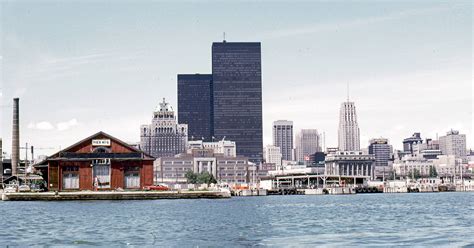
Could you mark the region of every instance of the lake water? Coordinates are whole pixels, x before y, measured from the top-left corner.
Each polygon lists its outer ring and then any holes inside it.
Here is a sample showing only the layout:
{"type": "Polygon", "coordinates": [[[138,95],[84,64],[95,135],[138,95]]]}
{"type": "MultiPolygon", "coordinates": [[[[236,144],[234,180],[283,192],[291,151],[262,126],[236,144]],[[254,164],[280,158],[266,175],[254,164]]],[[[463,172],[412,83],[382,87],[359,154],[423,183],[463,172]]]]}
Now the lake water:
{"type": "Polygon", "coordinates": [[[193,200],[115,201],[37,202],[0,202],[2,231],[0,233],[0,246],[10,245],[15,246],[72,246],[76,245],[119,246],[142,246],[208,247],[269,245],[278,246],[414,246],[474,246],[474,193],[415,193],[411,194],[378,194],[307,196],[277,196],[255,197],[209,200],[205,199],[193,200]]]}

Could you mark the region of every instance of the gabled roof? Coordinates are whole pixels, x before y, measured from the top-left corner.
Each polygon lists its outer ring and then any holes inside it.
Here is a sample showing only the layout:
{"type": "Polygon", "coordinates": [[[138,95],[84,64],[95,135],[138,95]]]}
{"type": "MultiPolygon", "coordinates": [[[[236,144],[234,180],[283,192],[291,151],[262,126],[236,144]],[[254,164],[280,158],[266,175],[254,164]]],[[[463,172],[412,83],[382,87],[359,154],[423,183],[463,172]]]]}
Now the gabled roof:
{"type": "Polygon", "coordinates": [[[50,156],[46,159],[36,165],[39,165],[51,159],[58,157],[60,157],[60,154],[66,152],[71,149],[77,146],[95,138],[96,137],[100,136],[105,137],[131,150],[132,151],[143,154],[146,159],[155,159],[154,157],[148,154],[141,150],[135,148],[117,138],[114,137],[102,131],[100,131],[96,133],[77,142],[65,148],[58,152],[57,152],[50,156]]]}

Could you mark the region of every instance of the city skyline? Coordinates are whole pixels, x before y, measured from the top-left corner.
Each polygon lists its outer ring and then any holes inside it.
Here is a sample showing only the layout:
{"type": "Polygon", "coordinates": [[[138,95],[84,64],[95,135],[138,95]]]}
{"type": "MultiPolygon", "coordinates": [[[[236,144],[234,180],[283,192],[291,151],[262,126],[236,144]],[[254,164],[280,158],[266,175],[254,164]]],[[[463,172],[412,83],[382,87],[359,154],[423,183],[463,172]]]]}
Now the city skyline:
{"type": "MultiPolygon", "coordinates": [[[[467,146],[472,149],[472,56],[472,27],[464,16],[470,15],[469,4],[392,4],[390,10],[377,4],[363,11],[368,4],[350,4],[355,13],[345,13],[332,17],[317,11],[319,18],[299,17],[282,25],[275,17],[285,11],[277,4],[273,5],[274,13],[261,17],[251,16],[266,7],[262,2],[249,8],[249,20],[240,26],[236,15],[229,15],[226,24],[205,28],[213,19],[231,12],[227,11],[206,17],[207,12],[191,15],[176,24],[183,33],[176,33],[161,25],[153,29],[153,24],[160,23],[164,11],[180,9],[182,4],[146,5],[157,13],[146,12],[144,7],[132,5],[130,14],[124,14],[125,4],[111,6],[121,14],[108,13],[104,17],[105,6],[98,4],[99,10],[94,11],[80,3],[49,5],[2,3],[3,23],[1,54],[2,111],[1,122],[4,151],[11,152],[11,99],[17,96],[21,98],[20,108],[21,146],[26,142],[38,147],[67,146],[79,137],[102,130],[131,142],[139,141],[139,126],[150,120],[150,109],[154,108],[163,97],[170,99],[171,106],[178,106],[176,99],[176,75],[180,73],[211,73],[211,43],[222,40],[222,31],[226,32],[228,41],[253,41],[262,43],[262,65],[264,145],[271,143],[271,122],[281,119],[293,120],[295,131],[305,128],[315,128],[326,134],[326,147],[337,147],[338,109],[346,94],[346,83],[350,84],[352,101],[356,102],[362,147],[367,147],[370,138],[387,137],[395,149],[400,149],[402,140],[415,132],[421,132],[423,138],[435,138],[454,128],[467,136],[467,146]],[[191,35],[197,39],[187,49],[179,40],[186,36],[186,26],[191,24],[194,30],[202,30],[203,35],[191,30],[191,35]],[[143,35],[149,39],[134,40],[122,34],[130,31],[136,36],[143,35]],[[64,20],[67,30],[53,26],[59,19],[64,20]],[[120,107],[110,103],[111,99],[124,98],[120,107]],[[349,36],[355,45],[349,46],[340,42],[349,36]],[[90,11],[90,20],[84,20],[77,15],[90,11]],[[251,20],[257,23],[250,31],[245,29],[251,20]],[[33,23],[37,24],[37,33],[28,26],[33,23]],[[376,41],[385,36],[390,36],[381,43],[376,41]],[[414,35],[422,29],[424,36],[414,35]],[[177,58],[187,57],[184,64],[177,58]],[[118,15],[126,20],[119,22],[118,15]],[[93,32],[94,39],[87,38],[93,32]],[[65,37],[59,43],[58,37],[65,37]],[[438,18],[439,13],[446,14],[438,18]]],[[[292,17],[297,10],[315,11],[319,8],[326,10],[341,8],[341,4],[299,3],[288,9],[287,17],[292,17]]],[[[209,6],[204,4],[189,4],[182,10],[188,12],[209,6]]],[[[245,11],[244,4],[236,4],[234,10],[242,15],[245,11]]],[[[50,155],[60,147],[43,152],[50,155]]],[[[213,10],[219,10],[222,6],[216,3],[213,10]]]]}

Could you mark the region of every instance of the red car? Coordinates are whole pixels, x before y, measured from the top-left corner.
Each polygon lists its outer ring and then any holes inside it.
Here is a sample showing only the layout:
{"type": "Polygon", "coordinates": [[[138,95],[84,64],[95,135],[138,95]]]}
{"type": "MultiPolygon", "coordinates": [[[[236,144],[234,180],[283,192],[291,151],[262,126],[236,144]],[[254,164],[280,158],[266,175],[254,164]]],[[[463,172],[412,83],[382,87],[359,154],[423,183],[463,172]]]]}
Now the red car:
{"type": "Polygon", "coordinates": [[[148,186],[144,187],[145,190],[150,191],[165,191],[170,190],[170,188],[166,186],[162,185],[151,185],[153,186],[148,186]]]}

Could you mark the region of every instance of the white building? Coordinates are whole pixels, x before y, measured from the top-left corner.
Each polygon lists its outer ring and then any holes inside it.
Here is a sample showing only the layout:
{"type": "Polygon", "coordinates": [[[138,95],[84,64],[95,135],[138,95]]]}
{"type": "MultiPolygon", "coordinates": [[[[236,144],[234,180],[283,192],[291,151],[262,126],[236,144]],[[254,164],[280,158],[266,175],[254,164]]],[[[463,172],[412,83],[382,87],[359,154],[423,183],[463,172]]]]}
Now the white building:
{"type": "Polygon", "coordinates": [[[273,145],[279,147],[281,151],[283,161],[284,160],[293,160],[293,122],[285,120],[279,120],[273,122],[273,145]]]}
{"type": "Polygon", "coordinates": [[[325,161],[325,174],[329,175],[350,176],[364,176],[368,178],[373,178],[374,173],[375,155],[365,154],[361,151],[335,151],[337,152],[327,154],[325,161]]]}
{"type": "Polygon", "coordinates": [[[278,169],[282,164],[282,156],[281,152],[280,147],[279,147],[272,145],[267,145],[265,148],[265,159],[266,163],[276,164],[275,165],[278,169]]]}
{"type": "Polygon", "coordinates": [[[357,120],[356,110],[354,102],[347,101],[341,104],[338,137],[339,151],[360,151],[360,135],[357,120]]]}
{"type": "Polygon", "coordinates": [[[296,161],[300,162],[304,162],[310,159],[308,157],[316,152],[321,152],[320,139],[320,135],[316,129],[303,129],[295,136],[295,143],[296,161]]]}
{"type": "Polygon", "coordinates": [[[188,146],[187,150],[190,154],[192,149],[212,149],[214,153],[222,154],[227,157],[236,157],[236,143],[233,141],[223,140],[212,142],[205,142],[201,140],[198,140],[194,141],[188,141],[188,146]]]}
{"type": "Polygon", "coordinates": [[[466,138],[466,134],[459,134],[459,131],[454,130],[450,130],[447,134],[446,136],[441,136],[439,139],[439,145],[440,149],[444,156],[445,155],[453,155],[458,159],[462,159],[466,164],[467,160],[466,138]]]}
{"type": "Polygon", "coordinates": [[[188,138],[188,128],[187,124],[177,124],[175,113],[170,105],[163,98],[163,102],[160,104],[160,108],[153,112],[152,124],[146,125],[142,125],[140,132],[141,136],[140,145],[141,149],[147,153],[157,158],[162,157],[169,157],[186,151],[188,138]]]}
{"type": "Polygon", "coordinates": [[[421,177],[428,177],[430,173],[430,168],[434,166],[433,160],[426,159],[422,156],[418,156],[406,155],[400,160],[395,161],[393,165],[393,169],[397,177],[408,177],[410,178],[415,175],[415,172],[418,171],[421,177]]]}

